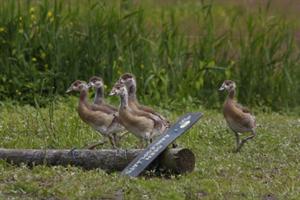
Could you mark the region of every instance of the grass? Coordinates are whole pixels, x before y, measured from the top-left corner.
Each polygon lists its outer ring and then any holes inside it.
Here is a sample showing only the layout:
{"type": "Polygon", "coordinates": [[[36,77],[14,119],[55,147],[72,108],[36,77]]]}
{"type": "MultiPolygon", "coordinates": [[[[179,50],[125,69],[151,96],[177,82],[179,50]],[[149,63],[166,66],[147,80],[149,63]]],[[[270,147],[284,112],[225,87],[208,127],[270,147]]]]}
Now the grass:
{"type": "MultiPolygon", "coordinates": [[[[122,177],[117,173],[107,174],[99,169],[87,171],[71,166],[66,168],[58,166],[54,167],[36,166],[31,169],[24,166],[18,167],[0,161],[0,199],[106,199],[113,198],[115,194],[122,190],[124,191],[125,199],[241,199],[295,199],[300,199],[300,178],[299,174],[300,162],[299,154],[300,148],[300,120],[299,116],[270,113],[257,112],[256,115],[259,126],[257,130],[257,137],[245,145],[240,154],[231,153],[234,147],[234,137],[231,131],[227,128],[222,115],[218,110],[207,110],[200,107],[189,106],[185,107],[179,107],[170,113],[166,110],[159,109],[173,121],[180,115],[189,111],[204,111],[204,117],[187,133],[178,139],[178,143],[183,146],[192,149],[196,156],[196,168],[194,172],[168,179],[160,178],[150,178],[141,177],[134,179],[122,177]]],[[[99,140],[99,136],[79,119],[75,110],[77,99],[73,98],[66,99],[56,99],[50,107],[37,109],[30,106],[15,106],[5,103],[0,108],[0,146],[7,148],[70,148],[75,146],[79,147],[89,143],[99,140]]],[[[123,143],[123,148],[134,148],[137,140],[132,136],[128,136],[123,143]]]]}
{"type": "MultiPolygon", "coordinates": [[[[93,0],[85,1],[37,1],[33,0],[21,1],[0,0],[0,100],[9,100],[0,103],[0,146],[4,148],[65,148],[80,147],[100,140],[99,135],[89,127],[81,122],[75,110],[77,99],[72,97],[62,98],[66,89],[75,79],[87,79],[92,75],[101,75],[109,88],[123,72],[133,72],[137,77],[140,99],[147,104],[155,104],[157,109],[174,122],[180,115],[189,111],[202,111],[205,115],[192,129],[178,140],[179,145],[192,149],[197,158],[195,171],[189,174],[168,178],[151,178],[141,177],[134,179],[122,177],[117,173],[107,174],[99,169],[87,171],[74,167],[56,167],[36,166],[30,169],[25,166],[17,167],[0,160],[0,199],[108,199],[123,191],[126,199],[300,199],[300,154],[300,116],[289,112],[281,114],[270,111],[292,111],[299,114],[300,95],[299,41],[295,40],[295,29],[300,26],[294,18],[282,18],[283,12],[262,4],[258,8],[251,3],[250,8],[239,3],[234,6],[208,1],[179,1],[175,0],[161,1],[112,1],[108,2],[93,0]],[[245,145],[240,154],[232,153],[235,142],[233,134],[227,127],[219,110],[224,97],[218,94],[217,89],[224,79],[234,79],[238,84],[238,99],[246,105],[256,106],[256,116],[259,125],[256,138],[245,145]]],[[[132,148],[136,146],[137,139],[130,134],[123,140],[123,148],[132,148]]],[[[294,10],[293,15],[299,16],[294,10]]]]}

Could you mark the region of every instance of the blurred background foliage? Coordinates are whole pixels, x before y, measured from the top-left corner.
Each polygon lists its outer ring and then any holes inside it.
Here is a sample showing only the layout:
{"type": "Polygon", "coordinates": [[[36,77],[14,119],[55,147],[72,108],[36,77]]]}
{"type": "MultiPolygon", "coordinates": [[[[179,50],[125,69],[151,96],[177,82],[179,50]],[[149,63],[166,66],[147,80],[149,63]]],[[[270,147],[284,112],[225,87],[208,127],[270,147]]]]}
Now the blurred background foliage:
{"type": "Polygon", "coordinates": [[[180,1],[176,0],[162,1],[133,1],[129,0],[117,1],[43,0],[39,1],[31,0],[0,0],[0,101],[11,100],[25,104],[47,105],[54,97],[65,94],[67,87],[76,79],[86,80],[93,75],[102,76],[107,86],[107,92],[122,73],[131,72],[137,76],[139,97],[143,102],[167,107],[173,105],[198,104],[213,108],[219,107],[224,98],[217,90],[224,79],[236,80],[238,87],[238,98],[243,104],[262,107],[268,110],[281,110],[288,111],[300,105],[300,89],[299,44],[296,40],[295,22],[270,12],[270,1],[252,9],[234,5],[230,6],[210,1],[180,1]]]}

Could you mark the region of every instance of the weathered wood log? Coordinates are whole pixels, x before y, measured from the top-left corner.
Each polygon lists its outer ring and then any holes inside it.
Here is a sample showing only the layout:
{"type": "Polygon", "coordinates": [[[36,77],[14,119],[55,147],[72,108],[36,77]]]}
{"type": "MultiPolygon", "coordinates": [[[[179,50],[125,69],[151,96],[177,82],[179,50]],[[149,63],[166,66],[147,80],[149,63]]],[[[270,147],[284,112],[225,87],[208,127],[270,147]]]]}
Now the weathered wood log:
{"type": "MultiPolygon", "coordinates": [[[[79,166],[85,169],[89,169],[100,168],[108,172],[117,171],[121,171],[142,151],[141,149],[117,150],[104,149],[100,150],[95,150],[77,149],[73,151],[65,149],[61,150],[47,149],[43,150],[33,149],[0,149],[0,159],[6,160],[7,162],[18,165],[23,163],[30,166],[39,165],[43,165],[53,166],[57,165],[66,166],[70,165],[75,166],[79,166]]],[[[154,169],[158,167],[177,173],[184,173],[193,171],[195,164],[195,156],[191,150],[184,148],[181,149],[178,148],[174,149],[168,149],[159,156],[148,169],[154,169]]]]}

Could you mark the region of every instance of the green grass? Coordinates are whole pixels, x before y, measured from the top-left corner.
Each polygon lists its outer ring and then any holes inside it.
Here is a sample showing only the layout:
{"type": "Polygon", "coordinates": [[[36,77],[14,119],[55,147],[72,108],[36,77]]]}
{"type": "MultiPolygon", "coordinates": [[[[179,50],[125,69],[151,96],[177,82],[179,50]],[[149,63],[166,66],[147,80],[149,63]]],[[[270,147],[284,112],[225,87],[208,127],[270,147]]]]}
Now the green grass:
{"type": "MultiPolygon", "coordinates": [[[[262,199],[271,196],[281,199],[300,199],[300,193],[300,160],[299,156],[300,148],[300,116],[282,115],[275,113],[256,113],[258,125],[256,138],[245,145],[240,154],[231,153],[234,147],[234,137],[232,133],[227,127],[222,115],[218,110],[206,110],[201,107],[178,107],[171,113],[166,110],[159,109],[173,121],[182,114],[189,111],[204,111],[204,117],[187,133],[177,140],[181,146],[190,148],[196,155],[196,167],[194,172],[169,179],[140,177],[135,179],[121,177],[118,173],[108,174],[100,170],[87,171],[74,167],[55,167],[37,166],[30,169],[24,166],[18,167],[9,165],[3,161],[0,162],[0,199],[103,199],[111,197],[119,190],[124,190],[125,199],[246,199],[262,199]]],[[[77,98],[56,99],[52,105],[46,108],[36,109],[29,106],[13,106],[6,103],[0,107],[0,146],[7,148],[70,148],[75,146],[79,147],[101,139],[98,135],[80,120],[75,110],[77,98]]],[[[136,144],[137,140],[131,135],[123,140],[124,148],[133,148],[136,144]]]]}
{"type": "MultiPolygon", "coordinates": [[[[292,111],[299,114],[300,90],[299,45],[295,39],[295,28],[300,25],[292,19],[282,17],[282,13],[264,6],[234,6],[204,1],[179,1],[175,0],[161,1],[100,1],[94,0],[84,1],[48,0],[38,1],[32,0],[24,1],[0,0],[0,101],[9,99],[0,105],[0,148],[64,148],[81,147],[99,140],[100,136],[88,126],[81,122],[76,112],[77,98],[62,98],[67,87],[76,79],[87,79],[93,75],[101,75],[109,88],[123,72],[132,72],[137,76],[139,96],[143,102],[154,105],[166,116],[173,121],[180,115],[189,111],[203,111],[205,116],[192,129],[178,140],[179,145],[192,149],[197,158],[195,171],[189,174],[173,177],[169,179],[140,177],[136,179],[121,177],[118,173],[108,174],[100,170],[87,171],[74,167],[56,167],[36,166],[30,169],[25,166],[17,167],[0,160],[0,199],[106,199],[112,197],[117,191],[124,190],[125,199],[265,199],[273,197],[279,199],[300,199],[300,136],[300,115],[291,114],[278,114],[269,110],[292,111]],[[256,138],[246,144],[241,153],[232,153],[235,143],[233,134],[227,127],[219,110],[224,97],[218,93],[217,89],[225,78],[237,81],[239,100],[246,105],[255,106],[258,125],[256,138]]],[[[130,135],[123,139],[123,148],[134,148],[138,140],[130,135]]]]}

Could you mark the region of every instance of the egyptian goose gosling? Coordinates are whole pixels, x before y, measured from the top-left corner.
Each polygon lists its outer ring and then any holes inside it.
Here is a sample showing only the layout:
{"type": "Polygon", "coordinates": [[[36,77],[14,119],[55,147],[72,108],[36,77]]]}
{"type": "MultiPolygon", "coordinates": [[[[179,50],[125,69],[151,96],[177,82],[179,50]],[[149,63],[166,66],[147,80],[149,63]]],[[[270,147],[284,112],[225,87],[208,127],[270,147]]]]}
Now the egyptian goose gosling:
{"type": "Polygon", "coordinates": [[[137,86],[135,76],[129,73],[124,73],[120,78],[118,82],[125,85],[128,91],[128,95],[129,99],[128,102],[129,106],[132,110],[138,114],[142,115],[146,115],[145,114],[152,118],[157,122],[155,123],[161,124],[162,127],[169,128],[170,126],[170,122],[164,117],[158,113],[156,112],[151,108],[150,107],[139,104],[139,103],[136,97],[137,86]]]}
{"type": "Polygon", "coordinates": [[[88,86],[95,88],[95,93],[94,102],[92,105],[92,109],[95,110],[99,110],[105,112],[109,114],[111,113],[115,113],[119,110],[117,108],[105,102],[104,97],[104,84],[102,78],[95,76],[91,77],[89,80],[88,86]]]}
{"type": "Polygon", "coordinates": [[[239,104],[234,100],[235,94],[236,85],[234,81],[229,80],[225,80],[222,85],[219,89],[219,91],[223,91],[224,90],[228,91],[228,95],[223,106],[223,113],[226,121],[231,130],[235,133],[236,139],[236,146],[237,144],[236,152],[239,152],[245,142],[255,137],[256,133],[255,131],[256,125],[255,118],[250,112],[247,108],[244,107],[239,104]],[[250,132],[253,134],[241,140],[240,139],[240,133],[244,133],[245,132],[250,132]]]}
{"type": "Polygon", "coordinates": [[[144,141],[148,144],[153,140],[151,139],[163,133],[163,131],[160,126],[159,128],[153,119],[149,117],[135,114],[133,110],[130,108],[129,103],[129,97],[127,89],[125,85],[120,83],[116,83],[112,89],[110,93],[110,95],[115,95],[120,96],[121,101],[119,109],[119,118],[121,121],[124,127],[131,132],[137,137],[142,140],[141,141],[142,147],[144,141]]]}
{"type": "Polygon", "coordinates": [[[92,127],[98,132],[105,137],[108,137],[113,148],[117,148],[116,140],[117,136],[116,134],[122,131],[124,131],[124,127],[117,123],[115,119],[114,113],[110,114],[97,110],[93,110],[92,111],[91,106],[88,102],[88,90],[89,88],[87,83],[83,81],[80,80],[74,81],[66,92],[68,93],[72,91],[76,91],[81,93],[80,94],[79,102],[77,110],[80,117],[83,121],[92,127]]]}

